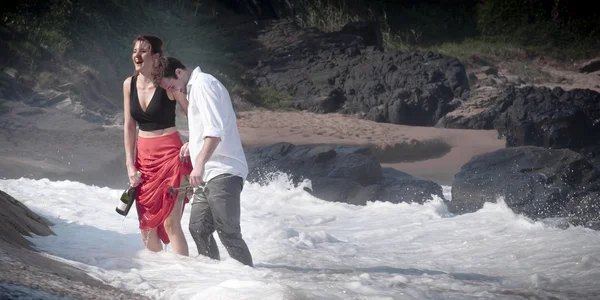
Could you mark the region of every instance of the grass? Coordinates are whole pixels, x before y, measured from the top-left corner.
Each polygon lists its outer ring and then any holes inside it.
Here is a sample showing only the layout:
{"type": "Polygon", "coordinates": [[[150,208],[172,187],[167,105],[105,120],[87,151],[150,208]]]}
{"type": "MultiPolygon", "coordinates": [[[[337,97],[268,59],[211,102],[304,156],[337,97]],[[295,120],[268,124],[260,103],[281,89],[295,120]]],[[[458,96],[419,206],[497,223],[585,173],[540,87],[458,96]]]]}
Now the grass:
{"type": "MultiPolygon", "coordinates": [[[[14,22],[6,26],[0,25],[0,53],[5,59],[5,67],[16,69],[19,79],[43,89],[77,80],[81,70],[91,70],[107,87],[106,93],[117,108],[122,105],[122,80],[132,74],[131,54],[132,41],[137,34],[154,34],[164,39],[166,54],[177,57],[190,67],[201,66],[203,70],[216,76],[229,90],[237,110],[248,110],[257,107],[276,110],[295,109],[291,95],[269,88],[249,89],[241,76],[254,58],[247,50],[261,47],[253,44],[252,19],[227,12],[210,0],[199,1],[125,0],[109,0],[102,4],[89,0],[55,0],[50,2],[55,13],[42,15],[31,24],[50,24],[51,26],[28,27],[28,15],[12,14],[14,22]],[[247,24],[240,27],[231,24],[247,24]]],[[[366,7],[361,1],[334,0],[329,1],[285,0],[295,6],[296,15],[291,19],[302,27],[314,27],[326,32],[337,31],[350,22],[364,20],[376,20],[381,25],[385,49],[409,51],[432,51],[458,58],[468,66],[470,57],[474,55],[487,59],[494,64],[503,63],[505,68],[526,80],[535,81],[554,80],[540,69],[528,64],[534,57],[545,55],[566,61],[589,57],[599,46],[594,41],[558,47],[550,45],[525,45],[516,38],[473,34],[477,25],[470,18],[469,11],[442,11],[423,4],[403,10],[384,9],[374,5],[366,7]]]]}
{"type": "Polygon", "coordinates": [[[39,89],[50,88],[54,86],[59,84],[59,81],[56,75],[58,74],[51,72],[43,71],[38,74],[37,79],[37,85],[39,89]]]}
{"type": "MultiPolygon", "coordinates": [[[[134,38],[141,34],[153,34],[163,38],[165,54],[179,58],[189,67],[201,66],[203,70],[216,76],[232,91],[242,91],[240,75],[244,67],[235,61],[229,51],[235,50],[235,43],[239,41],[231,33],[217,27],[218,18],[229,18],[221,15],[215,16],[212,11],[190,10],[193,4],[189,1],[179,1],[175,4],[162,1],[141,1],[111,0],[101,5],[93,1],[81,0],[73,2],[72,15],[67,15],[68,11],[59,11],[70,23],[63,24],[57,21],[59,13],[38,14],[34,23],[40,24],[52,21],[57,26],[41,29],[28,26],[27,17],[16,13],[7,13],[7,18],[13,21],[0,26],[0,54],[5,57],[4,68],[8,67],[18,71],[18,80],[35,89],[46,89],[78,80],[83,70],[90,71],[104,83],[106,96],[113,103],[105,108],[122,106],[122,81],[132,74],[131,50],[134,38]]],[[[70,5],[70,1],[57,0],[53,2],[70,5]]],[[[245,54],[235,54],[240,57],[245,54]]]]}
{"type": "Polygon", "coordinates": [[[253,93],[249,101],[254,104],[258,107],[264,108],[272,110],[293,110],[293,97],[288,94],[284,93],[272,88],[257,88],[253,93]]]}
{"type": "MultiPolygon", "coordinates": [[[[393,11],[396,15],[392,17],[381,7],[370,7],[366,10],[362,7],[351,7],[356,2],[336,1],[326,1],[290,0],[302,8],[293,20],[301,27],[313,27],[325,32],[337,31],[350,22],[366,20],[376,21],[380,24],[385,48],[389,50],[414,51],[433,51],[457,58],[465,63],[471,55],[485,56],[499,61],[513,60],[521,63],[530,61],[536,57],[542,56],[563,62],[588,59],[597,55],[597,50],[600,45],[600,40],[590,35],[584,40],[576,42],[565,42],[568,32],[550,32],[550,28],[543,22],[506,34],[493,35],[478,33],[476,29],[482,21],[459,10],[443,12],[438,9],[427,9],[426,3],[418,7],[407,8],[399,12],[393,11]],[[557,35],[564,40],[552,40],[553,35],[557,35]],[[533,32],[536,39],[527,44],[533,32]],[[450,27],[458,23],[453,29],[444,31],[444,27],[450,27]]],[[[544,76],[539,73],[536,77],[544,76]]]]}

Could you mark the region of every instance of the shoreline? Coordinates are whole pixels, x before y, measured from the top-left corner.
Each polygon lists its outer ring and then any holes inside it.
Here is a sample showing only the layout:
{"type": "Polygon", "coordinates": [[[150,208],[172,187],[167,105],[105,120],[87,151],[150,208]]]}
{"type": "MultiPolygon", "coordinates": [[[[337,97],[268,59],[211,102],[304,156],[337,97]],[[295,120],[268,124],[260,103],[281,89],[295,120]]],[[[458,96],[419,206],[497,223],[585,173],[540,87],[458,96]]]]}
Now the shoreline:
{"type": "MultiPolygon", "coordinates": [[[[444,185],[451,185],[455,174],[475,155],[497,150],[505,147],[504,140],[497,139],[496,130],[475,130],[409,126],[375,122],[339,114],[318,114],[303,112],[252,111],[239,113],[238,126],[242,143],[246,147],[263,146],[280,142],[288,142],[296,145],[311,144],[339,144],[369,147],[383,167],[390,167],[423,179],[431,180],[444,185]]],[[[127,182],[122,127],[113,125],[91,128],[82,127],[76,124],[70,127],[40,129],[36,127],[0,130],[0,139],[4,141],[0,147],[0,177],[8,179],[24,177],[36,179],[47,178],[51,180],[72,180],[94,185],[121,188],[127,182]]],[[[186,119],[178,118],[177,126],[183,141],[188,140],[186,119]]]]}

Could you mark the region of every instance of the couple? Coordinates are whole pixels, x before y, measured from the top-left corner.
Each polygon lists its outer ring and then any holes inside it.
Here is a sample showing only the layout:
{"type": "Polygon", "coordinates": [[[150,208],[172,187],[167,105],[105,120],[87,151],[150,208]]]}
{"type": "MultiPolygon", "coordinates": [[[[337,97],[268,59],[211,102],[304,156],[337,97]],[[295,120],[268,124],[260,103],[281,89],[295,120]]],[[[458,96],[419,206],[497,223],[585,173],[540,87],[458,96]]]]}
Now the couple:
{"type": "Polygon", "coordinates": [[[213,235],[215,229],[230,256],[248,266],[253,266],[251,254],[241,234],[240,221],[240,195],[248,170],[237,127],[235,113],[227,90],[218,80],[197,68],[190,70],[175,58],[163,56],[163,40],[151,35],[142,35],[134,40],[132,59],[135,67],[134,75],[124,80],[124,142],[126,154],[126,163],[130,184],[137,187],[136,207],[138,214],[143,241],[147,249],[157,252],[162,250],[162,244],[172,243],[173,251],[178,254],[189,256],[187,243],[181,225],[181,218],[185,203],[189,202],[186,189],[182,188],[182,179],[189,175],[189,182],[194,189],[189,227],[190,232],[197,246],[198,253],[214,259],[220,259],[219,250],[213,235]],[[177,102],[187,114],[189,127],[189,142],[183,145],[175,126],[175,110],[177,102]],[[136,140],[136,124],[140,127],[136,140]]]}

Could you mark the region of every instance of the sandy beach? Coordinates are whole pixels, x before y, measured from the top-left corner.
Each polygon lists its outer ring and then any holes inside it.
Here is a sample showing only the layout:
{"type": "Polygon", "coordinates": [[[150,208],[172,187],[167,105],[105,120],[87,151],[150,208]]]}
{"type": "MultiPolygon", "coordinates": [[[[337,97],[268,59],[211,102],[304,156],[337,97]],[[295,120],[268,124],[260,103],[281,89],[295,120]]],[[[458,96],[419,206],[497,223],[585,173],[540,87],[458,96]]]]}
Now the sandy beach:
{"type": "Polygon", "coordinates": [[[244,146],[260,146],[278,142],[288,142],[294,144],[350,144],[371,146],[382,166],[395,168],[421,178],[433,180],[441,184],[451,184],[454,174],[475,155],[493,151],[504,148],[504,141],[497,138],[497,130],[470,130],[407,126],[375,122],[337,114],[319,114],[304,112],[244,112],[239,114],[238,125],[244,146]]]}
{"type": "MultiPolygon", "coordinates": [[[[239,113],[238,126],[244,146],[261,146],[281,142],[297,144],[349,144],[370,146],[383,166],[392,167],[421,178],[433,180],[441,184],[450,185],[454,175],[472,156],[502,148],[505,142],[498,139],[496,131],[467,130],[406,126],[374,122],[338,114],[319,114],[304,112],[249,111],[239,113]]],[[[14,117],[21,126],[17,128],[3,128],[0,132],[0,177],[5,178],[48,178],[52,180],[77,180],[89,184],[118,187],[126,183],[123,142],[123,131],[121,126],[98,126],[73,117],[54,109],[44,109],[30,116],[17,109],[13,113],[22,113],[14,117]]],[[[184,141],[187,135],[187,121],[179,117],[177,125],[184,141]]]]}

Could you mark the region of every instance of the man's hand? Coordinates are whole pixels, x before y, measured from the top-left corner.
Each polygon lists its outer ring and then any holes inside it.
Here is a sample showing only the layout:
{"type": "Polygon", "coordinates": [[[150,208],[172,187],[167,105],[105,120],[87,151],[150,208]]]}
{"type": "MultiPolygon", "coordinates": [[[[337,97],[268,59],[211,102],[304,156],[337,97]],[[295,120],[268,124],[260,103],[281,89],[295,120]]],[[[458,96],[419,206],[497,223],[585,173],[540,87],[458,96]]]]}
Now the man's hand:
{"type": "Polygon", "coordinates": [[[217,147],[220,141],[220,137],[206,137],[201,150],[195,161],[195,166],[190,175],[190,183],[193,187],[197,187],[201,186],[205,184],[202,179],[205,165],[217,147]]]}
{"type": "Polygon", "coordinates": [[[199,187],[204,185],[203,178],[204,169],[204,165],[201,164],[199,165],[193,169],[189,176],[190,180],[189,179],[190,184],[194,187],[199,187]]]}
{"type": "Polygon", "coordinates": [[[189,150],[189,143],[187,142],[181,147],[179,157],[181,162],[183,162],[187,161],[190,155],[189,150]]]}

